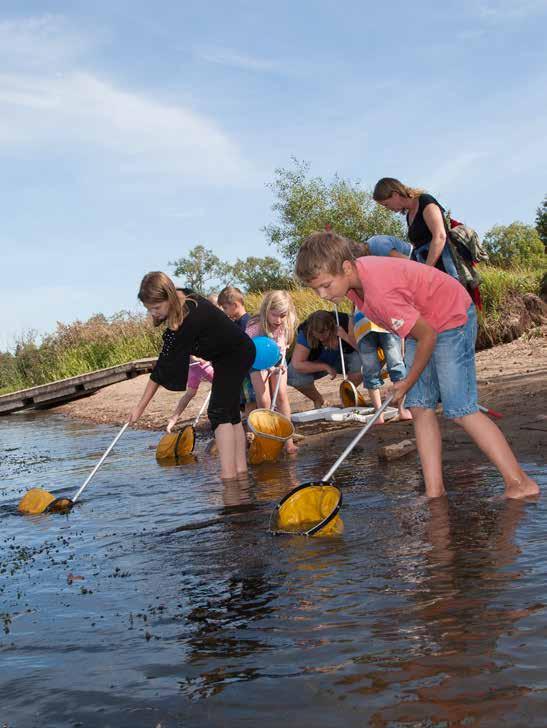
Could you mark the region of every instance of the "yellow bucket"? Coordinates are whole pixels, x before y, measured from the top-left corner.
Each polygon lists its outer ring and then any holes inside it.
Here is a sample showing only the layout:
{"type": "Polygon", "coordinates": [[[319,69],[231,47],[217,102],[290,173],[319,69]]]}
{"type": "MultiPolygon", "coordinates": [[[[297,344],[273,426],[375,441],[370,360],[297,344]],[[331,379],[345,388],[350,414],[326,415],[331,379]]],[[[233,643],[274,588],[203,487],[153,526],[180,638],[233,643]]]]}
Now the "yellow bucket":
{"type": "Polygon", "coordinates": [[[340,385],[339,392],[343,407],[363,407],[367,405],[362,394],[360,393],[352,382],[348,380],[344,380],[340,385]]]}
{"type": "Polygon", "coordinates": [[[195,434],[193,426],[188,426],[177,433],[168,433],[162,437],[157,446],[156,451],[156,459],[159,461],[172,461],[176,463],[179,459],[192,453],[195,443],[195,434]]]}
{"type": "Polygon", "coordinates": [[[248,427],[255,436],[249,449],[248,458],[250,464],[255,465],[268,461],[273,461],[278,458],[286,441],[294,435],[294,427],[289,419],[280,413],[267,409],[257,409],[250,412],[248,419],[248,427]]]}
{"type": "Polygon", "coordinates": [[[270,532],[274,534],[304,535],[309,536],[322,536],[341,535],[344,530],[344,524],[338,513],[342,503],[342,493],[337,487],[327,482],[320,482],[302,483],[287,494],[276,507],[270,519],[270,532]]]}

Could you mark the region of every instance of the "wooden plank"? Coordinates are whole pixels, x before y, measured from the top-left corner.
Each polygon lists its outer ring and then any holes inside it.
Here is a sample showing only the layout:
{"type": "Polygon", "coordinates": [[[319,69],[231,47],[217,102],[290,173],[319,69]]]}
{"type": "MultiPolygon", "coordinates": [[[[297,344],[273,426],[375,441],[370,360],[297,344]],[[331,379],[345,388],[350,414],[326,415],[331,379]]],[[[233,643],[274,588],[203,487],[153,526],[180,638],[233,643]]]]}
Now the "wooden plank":
{"type": "Polygon", "coordinates": [[[26,389],[0,396],[0,415],[6,414],[27,408],[52,406],[62,401],[67,401],[91,394],[97,390],[139,375],[151,371],[157,360],[156,356],[132,361],[124,364],[106,368],[26,389]]]}

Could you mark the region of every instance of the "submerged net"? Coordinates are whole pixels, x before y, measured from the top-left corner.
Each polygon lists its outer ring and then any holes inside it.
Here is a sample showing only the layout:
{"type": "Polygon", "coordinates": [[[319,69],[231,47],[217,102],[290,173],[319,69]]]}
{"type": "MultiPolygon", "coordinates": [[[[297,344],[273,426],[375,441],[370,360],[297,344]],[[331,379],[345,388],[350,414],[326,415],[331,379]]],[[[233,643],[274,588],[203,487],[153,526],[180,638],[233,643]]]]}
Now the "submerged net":
{"type": "Polygon", "coordinates": [[[249,462],[254,465],[264,462],[277,460],[286,442],[294,433],[294,427],[289,419],[280,413],[266,409],[252,410],[248,417],[248,427],[255,436],[249,449],[248,458],[249,462]]]}
{"type": "Polygon", "coordinates": [[[41,488],[32,488],[22,498],[18,505],[18,511],[25,514],[32,515],[43,513],[50,504],[55,500],[55,496],[41,488]]]}
{"type": "Polygon", "coordinates": [[[177,433],[168,433],[162,437],[156,448],[156,457],[158,461],[175,461],[188,455],[193,451],[195,443],[195,434],[193,426],[188,426],[177,433]]]}
{"type": "Polygon", "coordinates": [[[342,494],[338,488],[328,483],[319,482],[300,485],[285,497],[276,508],[271,518],[270,529],[273,533],[281,534],[329,536],[342,534],[344,530],[344,523],[338,514],[342,501],[342,494]]]}

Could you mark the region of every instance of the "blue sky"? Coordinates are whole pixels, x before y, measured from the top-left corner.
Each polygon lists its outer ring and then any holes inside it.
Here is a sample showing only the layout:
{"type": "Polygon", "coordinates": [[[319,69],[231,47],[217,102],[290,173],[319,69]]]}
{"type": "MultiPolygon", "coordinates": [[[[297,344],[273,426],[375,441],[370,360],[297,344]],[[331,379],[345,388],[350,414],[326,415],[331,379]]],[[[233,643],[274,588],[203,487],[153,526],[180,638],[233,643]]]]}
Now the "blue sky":
{"type": "Polygon", "coordinates": [[[136,293],[142,274],[155,268],[171,272],[168,264],[200,242],[224,259],[273,254],[260,229],[273,220],[271,182],[275,168],[289,166],[291,156],[311,162],[313,173],[330,179],[334,173],[371,187],[380,176],[396,176],[411,185],[425,187],[451,208],[454,216],[484,232],[493,225],[520,220],[531,223],[546,190],[547,64],[545,50],[547,0],[461,0],[457,2],[378,2],[337,0],[199,2],[122,0],[40,2],[3,0],[0,11],[0,132],[2,223],[0,230],[2,281],[0,304],[0,349],[8,348],[23,331],[51,332],[57,322],[137,308],[136,293]]]}

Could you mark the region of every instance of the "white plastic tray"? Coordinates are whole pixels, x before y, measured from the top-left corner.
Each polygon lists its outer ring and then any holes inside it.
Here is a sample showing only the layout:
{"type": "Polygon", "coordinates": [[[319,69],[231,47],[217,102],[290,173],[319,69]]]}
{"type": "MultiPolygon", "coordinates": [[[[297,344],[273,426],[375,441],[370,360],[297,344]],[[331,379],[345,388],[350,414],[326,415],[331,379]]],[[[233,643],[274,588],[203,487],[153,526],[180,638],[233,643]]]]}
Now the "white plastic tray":
{"type": "Polygon", "coordinates": [[[303,412],[293,413],[291,416],[292,421],[296,423],[302,423],[320,420],[326,420],[330,414],[341,413],[342,409],[338,407],[327,407],[323,408],[308,410],[303,412]]]}
{"type": "MultiPolygon", "coordinates": [[[[353,421],[365,424],[373,417],[375,409],[373,408],[354,407],[341,409],[334,413],[330,413],[325,419],[336,422],[349,422],[353,421]]],[[[384,413],[384,419],[387,421],[394,418],[397,414],[397,409],[392,407],[387,407],[384,413]]]]}

